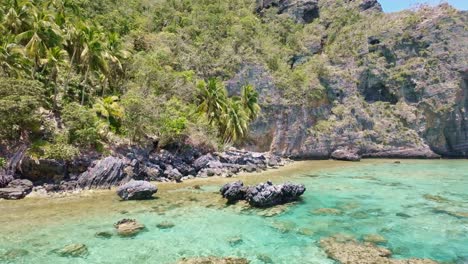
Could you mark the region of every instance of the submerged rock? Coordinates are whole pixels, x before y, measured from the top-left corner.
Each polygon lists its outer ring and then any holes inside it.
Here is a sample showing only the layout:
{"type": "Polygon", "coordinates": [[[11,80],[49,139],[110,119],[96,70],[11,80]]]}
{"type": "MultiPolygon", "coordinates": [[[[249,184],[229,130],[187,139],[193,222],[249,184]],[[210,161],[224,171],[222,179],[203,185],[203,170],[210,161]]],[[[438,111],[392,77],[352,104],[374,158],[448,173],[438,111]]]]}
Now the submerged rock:
{"type": "Polygon", "coordinates": [[[320,245],[324,250],[328,256],[330,258],[342,264],[438,264],[435,261],[427,259],[394,259],[390,258],[392,253],[391,251],[385,248],[376,246],[371,243],[360,243],[353,239],[338,239],[335,237],[331,237],[320,240],[320,245]]]}
{"type": "Polygon", "coordinates": [[[331,155],[332,159],[344,161],[360,161],[361,157],[360,156],[357,152],[356,150],[352,150],[347,148],[341,148],[343,149],[338,149],[334,151],[331,155]]]}
{"type": "Polygon", "coordinates": [[[83,257],[87,255],[88,254],[88,250],[86,245],[82,244],[70,244],[61,249],[56,251],[56,252],[59,256],[66,257],[83,257]]]}
{"type": "Polygon", "coordinates": [[[439,203],[443,203],[448,202],[450,201],[448,199],[443,197],[439,195],[436,195],[427,194],[423,195],[424,199],[432,201],[439,203]]]}
{"type": "Polygon", "coordinates": [[[154,194],[158,191],[157,187],[149,182],[145,181],[133,181],[133,180],[123,185],[118,188],[117,193],[123,200],[138,200],[151,199],[153,194],[154,194]]]}
{"type": "Polygon", "coordinates": [[[229,246],[236,246],[242,243],[243,241],[242,237],[240,236],[233,236],[235,237],[231,237],[228,239],[228,243],[231,245],[229,246]]]}
{"type": "Polygon", "coordinates": [[[274,185],[269,180],[268,182],[259,184],[255,186],[248,188],[246,195],[246,199],[251,206],[260,207],[268,207],[285,203],[297,200],[305,191],[306,189],[304,185],[300,184],[287,183],[279,185],[274,185]]]}
{"type": "Polygon", "coordinates": [[[383,236],[376,234],[368,234],[370,235],[365,235],[363,238],[364,241],[376,244],[386,243],[387,241],[383,236]]]}
{"type": "Polygon", "coordinates": [[[125,236],[123,237],[129,236],[133,236],[145,229],[144,225],[139,223],[134,219],[122,219],[113,226],[117,229],[117,233],[121,236],[125,236]]]}
{"type": "Polygon", "coordinates": [[[221,195],[222,194],[223,198],[227,199],[229,203],[232,203],[240,200],[244,200],[246,195],[247,189],[243,184],[244,183],[240,181],[236,181],[236,182],[225,184],[220,190],[221,195]]]}
{"type": "Polygon", "coordinates": [[[159,229],[169,229],[174,227],[175,225],[174,223],[167,221],[163,221],[165,222],[162,222],[156,225],[159,229]]]}
{"type": "Polygon", "coordinates": [[[110,232],[106,231],[100,231],[102,232],[97,232],[95,235],[95,237],[108,239],[109,238],[110,238],[114,235],[110,232]]]}
{"type": "Polygon", "coordinates": [[[0,260],[3,260],[7,262],[8,263],[13,260],[29,255],[29,251],[28,251],[24,249],[8,249],[4,254],[0,256],[0,260]]]}
{"type": "Polygon", "coordinates": [[[226,257],[223,258],[219,257],[200,257],[198,258],[184,258],[178,261],[177,264],[248,264],[251,262],[250,261],[244,258],[226,257]]]}
{"type": "Polygon", "coordinates": [[[322,215],[338,215],[342,214],[342,211],[338,209],[332,208],[320,208],[315,210],[311,213],[322,215]]]}

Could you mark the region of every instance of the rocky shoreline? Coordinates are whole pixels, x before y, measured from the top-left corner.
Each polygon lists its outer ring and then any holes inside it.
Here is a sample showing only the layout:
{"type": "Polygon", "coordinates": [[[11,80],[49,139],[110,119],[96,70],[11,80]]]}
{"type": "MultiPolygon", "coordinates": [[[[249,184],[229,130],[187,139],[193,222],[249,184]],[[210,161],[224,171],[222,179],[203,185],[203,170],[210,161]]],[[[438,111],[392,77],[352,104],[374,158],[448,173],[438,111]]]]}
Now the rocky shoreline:
{"type": "Polygon", "coordinates": [[[14,163],[10,162],[8,169],[0,172],[0,198],[7,199],[20,199],[32,192],[45,195],[55,193],[67,193],[93,189],[107,189],[120,186],[133,180],[138,181],[179,182],[196,178],[204,178],[216,176],[225,177],[231,177],[236,174],[258,172],[283,166],[292,161],[270,153],[253,152],[231,148],[223,152],[216,152],[204,154],[193,148],[188,147],[182,150],[174,151],[161,150],[157,152],[150,152],[139,149],[128,149],[109,156],[100,158],[93,155],[83,155],[69,163],[47,159],[41,159],[35,160],[25,155],[14,163]],[[23,189],[10,185],[19,179],[32,188],[23,189]]]}

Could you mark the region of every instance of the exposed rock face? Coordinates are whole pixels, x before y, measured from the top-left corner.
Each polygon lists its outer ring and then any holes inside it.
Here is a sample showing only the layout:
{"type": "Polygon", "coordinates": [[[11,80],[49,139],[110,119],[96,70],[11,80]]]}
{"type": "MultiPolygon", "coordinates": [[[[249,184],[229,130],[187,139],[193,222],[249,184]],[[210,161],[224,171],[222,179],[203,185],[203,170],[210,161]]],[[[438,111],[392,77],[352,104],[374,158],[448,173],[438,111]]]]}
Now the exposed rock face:
{"type": "Polygon", "coordinates": [[[138,200],[151,199],[153,194],[155,194],[158,190],[156,186],[146,181],[133,181],[133,180],[123,185],[118,188],[117,193],[123,200],[138,200]]]}
{"type": "Polygon", "coordinates": [[[118,235],[125,237],[138,235],[137,234],[146,228],[143,224],[141,224],[133,219],[123,219],[116,223],[114,226],[117,230],[118,235]]]}
{"type": "Polygon", "coordinates": [[[268,181],[269,182],[259,184],[255,186],[249,187],[246,194],[246,199],[250,205],[257,207],[268,207],[293,201],[297,200],[305,191],[305,187],[301,184],[297,184],[287,183],[279,185],[274,185],[268,181]]]}
{"type": "Polygon", "coordinates": [[[296,22],[301,23],[310,23],[315,19],[319,17],[319,11],[318,0],[261,0],[257,2],[257,12],[261,12],[265,9],[273,7],[278,7],[278,14],[287,14],[293,18],[296,22]]]}
{"type": "Polygon", "coordinates": [[[328,256],[329,257],[343,264],[437,264],[437,262],[427,259],[390,259],[392,252],[385,248],[376,246],[370,243],[360,243],[352,239],[340,239],[336,237],[332,237],[331,238],[321,239],[320,245],[325,251],[328,256]]]}
{"type": "Polygon", "coordinates": [[[4,172],[1,172],[0,170],[0,188],[4,188],[5,187],[13,180],[14,180],[14,177],[11,175],[9,175],[4,172]]]}
{"type": "Polygon", "coordinates": [[[31,181],[23,179],[23,180],[16,179],[9,182],[6,188],[0,188],[0,198],[11,200],[15,200],[24,198],[25,196],[31,192],[33,187],[33,183],[31,181]]]}
{"type": "MultiPolygon", "coordinates": [[[[245,64],[240,67],[237,74],[226,83],[230,94],[238,94],[242,84],[249,83],[258,88],[263,114],[251,126],[251,140],[244,146],[248,149],[262,151],[272,151],[277,154],[297,158],[327,159],[337,149],[353,145],[363,157],[418,158],[436,158],[440,156],[468,157],[468,70],[466,64],[468,60],[468,32],[465,28],[468,20],[468,12],[457,11],[446,5],[409,12],[382,14],[380,5],[374,0],[349,0],[344,3],[350,8],[361,12],[361,21],[347,26],[353,34],[341,32],[332,43],[327,42],[338,14],[338,1],[318,0],[320,18],[313,29],[320,38],[313,43],[321,43],[320,56],[308,51],[291,56],[295,58],[308,57],[298,70],[299,74],[318,74],[309,81],[308,87],[292,87],[284,89],[272,70],[260,64],[245,64]],[[338,46],[355,46],[356,56],[348,52],[339,53],[338,46]],[[326,74],[310,69],[315,61],[320,61],[326,74]],[[357,30],[367,38],[355,38],[357,30]],[[408,22],[412,16],[418,20],[408,22]],[[340,54],[331,54],[330,49],[340,54]],[[317,94],[312,98],[306,95],[317,94]]],[[[263,8],[281,7],[295,1],[261,1],[263,8]]],[[[306,37],[301,43],[306,48],[310,41],[306,37]]],[[[291,67],[291,74],[296,74],[296,62],[291,67]]],[[[292,58],[281,58],[286,61],[292,58]]]]}
{"type": "Polygon", "coordinates": [[[111,156],[98,161],[97,161],[95,165],[91,167],[85,172],[80,175],[78,181],[79,185],[83,188],[108,188],[112,186],[116,186],[122,183],[129,182],[133,175],[129,175],[129,171],[123,170],[129,165],[127,160],[111,156]]]}
{"type": "Polygon", "coordinates": [[[244,200],[246,195],[247,190],[248,188],[244,186],[243,182],[239,181],[234,182],[226,184],[220,189],[220,193],[222,194],[223,198],[227,199],[229,203],[232,203],[240,200],[244,200]]]}
{"type": "Polygon", "coordinates": [[[66,172],[65,164],[66,163],[50,159],[41,159],[35,160],[25,155],[20,164],[20,168],[21,174],[23,178],[28,179],[34,182],[40,181],[45,182],[59,182],[64,179],[66,172]]]}
{"type": "Polygon", "coordinates": [[[193,258],[189,259],[185,258],[177,262],[177,264],[248,264],[251,262],[244,258],[225,257],[227,258],[213,257],[201,257],[199,258],[193,258]]]}
{"type": "Polygon", "coordinates": [[[338,149],[333,152],[332,151],[331,157],[332,159],[344,161],[360,161],[361,157],[360,156],[357,152],[358,151],[346,148],[341,148],[343,149],[338,149]]]}

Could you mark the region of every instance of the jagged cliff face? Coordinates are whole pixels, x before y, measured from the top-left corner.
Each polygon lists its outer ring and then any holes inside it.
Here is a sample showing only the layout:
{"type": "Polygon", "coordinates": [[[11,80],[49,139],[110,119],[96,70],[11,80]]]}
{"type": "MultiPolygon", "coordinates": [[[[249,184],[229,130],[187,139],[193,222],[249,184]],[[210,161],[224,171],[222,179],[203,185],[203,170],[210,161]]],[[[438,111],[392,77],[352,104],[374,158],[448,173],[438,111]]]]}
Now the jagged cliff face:
{"type": "Polygon", "coordinates": [[[252,126],[251,139],[246,147],[257,150],[271,150],[276,153],[301,158],[327,158],[337,148],[346,146],[356,149],[366,157],[434,157],[438,155],[455,157],[468,156],[468,23],[468,13],[455,10],[448,5],[390,14],[384,14],[378,2],[374,0],[351,1],[309,0],[264,0],[257,3],[259,14],[270,8],[276,8],[278,15],[286,15],[304,25],[304,31],[315,32],[313,37],[304,39],[305,51],[284,59],[291,62],[291,74],[304,73],[306,81],[306,88],[297,89],[294,85],[282,87],[267,65],[260,63],[246,63],[227,84],[230,91],[234,93],[242,83],[253,83],[259,91],[264,113],[252,126]],[[347,14],[346,19],[335,14],[334,10],[347,14]]]}

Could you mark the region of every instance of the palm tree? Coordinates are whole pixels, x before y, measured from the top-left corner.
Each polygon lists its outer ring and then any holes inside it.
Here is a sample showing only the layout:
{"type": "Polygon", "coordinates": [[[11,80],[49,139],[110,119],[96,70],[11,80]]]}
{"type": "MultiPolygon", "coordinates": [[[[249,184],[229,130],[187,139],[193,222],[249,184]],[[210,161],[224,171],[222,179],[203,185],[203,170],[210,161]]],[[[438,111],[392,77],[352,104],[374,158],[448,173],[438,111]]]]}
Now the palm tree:
{"type": "Polygon", "coordinates": [[[0,40],[1,45],[0,48],[0,67],[3,73],[4,74],[10,77],[18,77],[24,74],[28,74],[29,66],[29,60],[24,56],[24,52],[22,47],[14,43],[14,39],[8,36],[0,40]]]}
{"type": "Polygon", "coordinates": [[[98,99],[96,103],[94,104],[93,108],[98,115],[106,119],[108,124],[118,130],[120,126],[121,121],[124,116],[124,108],[120,105],[118,96],[110,96],[102,99],[98,99]]]}
{"type": "MultiPolygon", "coordinates": [[[[129,58],[130,54],[127,50],[123,49],[118,33],[112,33],[107,36],[107,52],[106,57],[108,61],[109,67],[109,73],[107,77],[106,75],[110,87],[113,92],[117,85],[118,81],[123,79],[125,71],[122,62],[129,58]]],[[[104,86],[103,84],[101,96],[105,95],[104,94],[104,86]]]]}
{"type": "Polygon", "coordinates": [[[224,143],[236,142],[242,139],[246,136],[248,129],[248,122],[249,120],[248,115],[244,109],[241,100],[238,98],[235,98],[228,100],[227,106],[223,115],[221,119],[221,127],[224,131],[222,132],[224,143]]]}
{"type": "Polygon", "coordinates": [[[84,70],[84,76],[82,90],[82,94],[81,105],[85,104],[84,103],[85,93],[85,88],[89,81],[89,73],[97,71],[101,72],[106,75],[108,74],[108,64],[106,60],[107,53],[106,52],[106,46],[103,40],[103,35],[99,29],[93,26],[86,26],[82,29],[84,36],[83,49],[81,53],[80,58],[81,63],[84,70]]]}
{"type": "Polygon", "coordinates": [[[41,65],[49,69],[49,83],[52,83],[54,87],[53,109],[56,110],[57,102],[57,96],[58,92],[57,79],[58,73],[59,75],[60,66],[64,65],[67,61],[66,58],[67,52],[59,47],[52,47],[54,48],[49,48],[46,52],[45,58],[41,59],[41,65]]]}
{"type": "Polygon", "coordinates": [[[261,109],[258,103],[258,93],[253,86],[249,84],[250,85],[246,85],[241,88],[241,101],[243,106],[247,113],[249,119],[251,120],[255,119],[258,115],[261,109]]]}
{"type": "Polygon", "coordinates": [[[62,41],[61,30],[54,22],[54,16],[46,10],[40,10],[32,13],[32,20],[31,24],[27,30],[17,35],[16,40],[20,43],[25,43],[25,48],[26,56],[32,60],[34,64],[33,74],[39,70],[39,68],[41,59],[45,57],[47,50],[51,47],[59,46],[62,41]]]}
{"type": "Polygon", "coordinates": [[[215,78],[208,79],[208,84],[203,81],[198,83],[197,87],[199,91],[199,101],[200,99],[199,107],[199,111],[207,114],[209,123],[212,124],[216,121],[219,122],[222,115],[226,107],[227,99],[227,92],[223,84],[215,78]]]}

